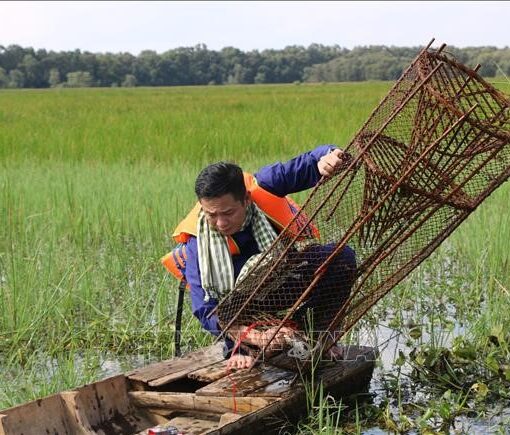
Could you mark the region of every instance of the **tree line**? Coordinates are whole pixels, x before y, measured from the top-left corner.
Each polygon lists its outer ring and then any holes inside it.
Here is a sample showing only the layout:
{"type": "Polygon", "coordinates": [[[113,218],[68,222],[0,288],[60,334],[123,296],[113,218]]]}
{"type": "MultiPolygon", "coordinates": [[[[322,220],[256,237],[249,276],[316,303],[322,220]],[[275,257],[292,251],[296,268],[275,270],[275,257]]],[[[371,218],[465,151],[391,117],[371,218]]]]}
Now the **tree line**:
{"type": "MultiPolygon", "coordinates": [[[[288,46],[281,50],[271,49],[261,51],[255,50],[245,52],[233,47],[226,47],[220,50],[210,50],[203,43],[192,47],[179,47],[159,54],[151,50],[144,50],[138,56],[128,53],[94,53],[79,50],[58,52],[41,49],[25,48],[18,45],[0,46],[0,88],[88,87],[202,85],[272,83],[354,81],[373,80],[396,80],[417,53],[421,47],[396,47],[378,46],[356,47],[351,50],[335,45],[312,44],[308,47],[298,46],[288,46]]],[[[485,47],[447,48],[460,62],[472,67],[479,63],[482,65],[480,72],[483,76],[510,75],[510,48],[485,47]]]]}

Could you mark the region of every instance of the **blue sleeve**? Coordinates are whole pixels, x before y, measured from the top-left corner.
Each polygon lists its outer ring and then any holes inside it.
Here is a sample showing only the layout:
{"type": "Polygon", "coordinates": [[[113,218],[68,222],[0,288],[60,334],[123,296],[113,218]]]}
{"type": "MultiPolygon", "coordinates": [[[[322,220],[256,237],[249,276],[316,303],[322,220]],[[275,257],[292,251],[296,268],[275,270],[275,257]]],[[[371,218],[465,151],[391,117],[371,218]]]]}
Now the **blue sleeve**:
{"type": "Polygon", "coordinates": [[[321,157],[327,154],[332,150],[338,147],[334,145],[322,145],[311,151],[302,154],[284,163],[279,162],[265,166],[258,171],[255,175],[259,186],[278,196],[282,197],[289,194],[302,191],[313,187],[317,184],[321,177],[317,165],[321,157]]]}
{"type": "Polygon", "coordinates": [[[201,285],[200,273],[199,268],[197,242],[195,237],[191,237],[186,246],[186,252],[187,256],[186,263],[186,279],[190,287],[192,311],[193,315],[199,320],[203,328],[217,337],[221,332],[216,313],[208,318],[208,316],[218,303],[217,299],[211,299],[207,302],[204,301],[205,292],[201,285]]]}

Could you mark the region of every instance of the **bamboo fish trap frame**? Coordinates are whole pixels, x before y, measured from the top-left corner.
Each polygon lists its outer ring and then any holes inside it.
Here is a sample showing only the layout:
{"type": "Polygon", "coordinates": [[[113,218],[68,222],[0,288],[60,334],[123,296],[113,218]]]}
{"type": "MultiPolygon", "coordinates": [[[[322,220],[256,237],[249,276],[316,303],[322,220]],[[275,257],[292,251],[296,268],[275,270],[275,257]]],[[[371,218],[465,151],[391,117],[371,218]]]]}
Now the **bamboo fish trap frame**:
{"type": "Polygon", "coordinates": [[[265,318],[273,327],[275,337],[278,329],[292,321],[303,327],[303,318],[311,319],[317,341],[323,351],[351,328],[368,310],[436,249],[470,213],[510,176],[510,100],[477,75],[478,66],[471,70],[444,53],[444,45],[434,51],[432,41],[418,55],[345,149],[343,168],[332,177],[321,181],[311,193],[293,222],[284,230],[248,274],[220,304],[217,312],[224,331],[235,325],[248,325],[265,318]]]}

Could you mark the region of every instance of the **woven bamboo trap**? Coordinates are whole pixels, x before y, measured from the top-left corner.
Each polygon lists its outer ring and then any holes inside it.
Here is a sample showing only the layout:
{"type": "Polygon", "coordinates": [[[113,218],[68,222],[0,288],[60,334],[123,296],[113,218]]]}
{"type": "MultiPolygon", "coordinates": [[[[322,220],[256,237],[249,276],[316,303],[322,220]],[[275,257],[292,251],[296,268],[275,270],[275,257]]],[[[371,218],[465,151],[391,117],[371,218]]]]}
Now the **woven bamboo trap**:
{"type": "Polygon", "coordinates": [[[327,346],[346,332],[378,301],[436,249],[468,215],[510,176],[510,100],[481,78],[476,71],[465,67],[443,52],[444,46],[436,50],[431,48],[432,41],[415,59],[345,149],[343,168],[330,178],[321,181],[310,194],[296,218],[278,237],[270,248],[218,307],[218,316],[225,331],[235,325],[248,325],[265,318],[268,324],[282,326],[292,322],[303,329],[304,319],[312,323],[318,343],[327,346]]]}

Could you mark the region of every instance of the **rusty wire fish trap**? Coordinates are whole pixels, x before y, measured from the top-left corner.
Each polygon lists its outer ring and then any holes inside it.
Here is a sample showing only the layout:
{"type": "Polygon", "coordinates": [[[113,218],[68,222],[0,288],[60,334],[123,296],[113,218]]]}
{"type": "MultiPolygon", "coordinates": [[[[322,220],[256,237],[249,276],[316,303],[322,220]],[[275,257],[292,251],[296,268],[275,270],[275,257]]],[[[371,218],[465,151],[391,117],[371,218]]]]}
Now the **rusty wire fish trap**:
{"type": "Polygon", "coordinates": [[[346,148],[344,168],[327,180],[323,180],[311,193],[293,222],[280,234],[271,247],[219,305],[217,314],[225,331],[235,325],[248,325],[266,318],[268,325],[282,326],[291,321],[303,329],[306,320],[321,344],[326,347],[346,332],[381,298],[435,250],[462,221],[510,175],[510,101],[473,71],[443,53],[444,45],[436,50],[430,49],[432,41],[416,58],[377,107],[346,148]]]}

